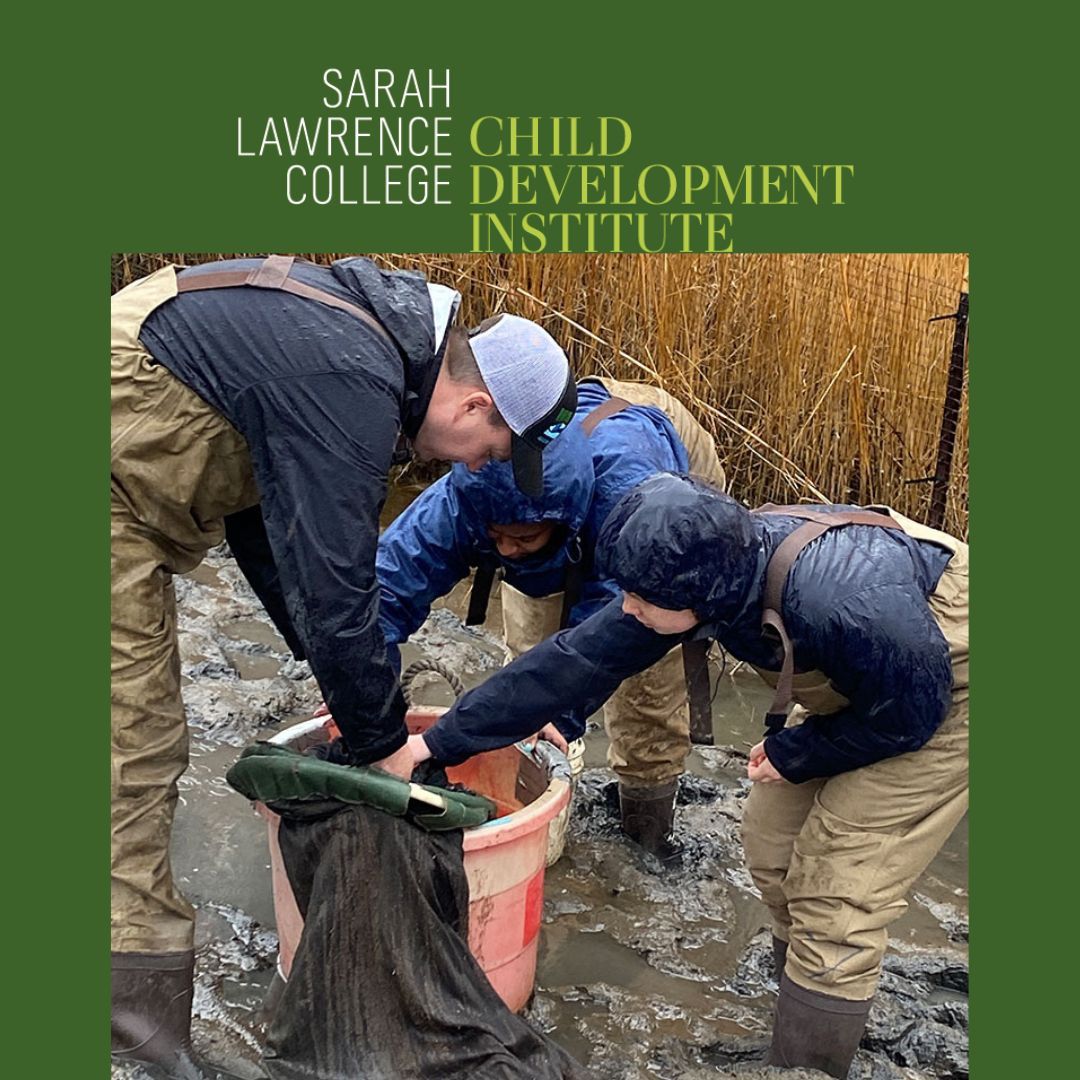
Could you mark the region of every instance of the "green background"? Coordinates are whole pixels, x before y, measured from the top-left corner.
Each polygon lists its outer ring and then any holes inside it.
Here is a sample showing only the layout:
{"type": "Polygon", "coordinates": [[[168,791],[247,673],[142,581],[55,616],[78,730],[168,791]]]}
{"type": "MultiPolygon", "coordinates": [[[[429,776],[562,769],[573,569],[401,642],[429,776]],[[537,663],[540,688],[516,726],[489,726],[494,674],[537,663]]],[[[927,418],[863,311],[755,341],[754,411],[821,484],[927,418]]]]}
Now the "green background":
{"type": "Polygon", "coordinates": [[[1059,298],[1068,280],[1034,252],[1039,242],[1067,246],[1065,187],[1052,157],[1065,129],[1041,139],[1058,96],[1055,29],[1031,5],[1023,16],[973,17],[916,5],[749,9],[687,4],[598,10],[583,4],[437,6],[417,3],[368,10],[189,3],[176,9],[120,4],[76,15],[49,8],[10,28],[8,159],[7,355],[8,627],[13,738],[9,744],[8,988],[18,1000],[4,1071],[19,1076],[108,1077],[107,811],[108,609],[106,342],[109,254],[114,251],[458,251],[469,245],[465,199],[441,208],[290,207],[281,195],[282,164],[235,157],[235,117],[319,114],[324,68],[452,68],[457,183],[465,181],[467,122],[479,115],[619,115],[631,122],[639,161],[854,163],[843,208],[736,210],[736,251],[969,251],[972,257],[971,352],[976,673],[971,864],[972,1061],[975,1078],[1050,1075],[1074,901],[1069,886],[1076,814],[1064,804],[1074,784],[1064,743],[1072,718],[1072,699],[1038,700],[1070,672],[1071,629],[1034,610],[1060,581],[1033,584],[1036,566],[1068,565],[1067,532],[1049,506],[1070,427],[1067,361],[1043,342],[1071,313],[1059,298]]]}

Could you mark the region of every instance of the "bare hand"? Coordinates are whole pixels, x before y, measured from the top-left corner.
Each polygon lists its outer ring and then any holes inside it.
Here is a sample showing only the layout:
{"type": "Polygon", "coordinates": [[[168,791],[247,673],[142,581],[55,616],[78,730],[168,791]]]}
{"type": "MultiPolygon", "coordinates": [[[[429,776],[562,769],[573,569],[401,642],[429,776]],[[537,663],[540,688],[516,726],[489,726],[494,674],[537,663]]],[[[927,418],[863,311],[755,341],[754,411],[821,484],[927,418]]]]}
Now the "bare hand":
{"type": "Polygon", "coordinates": [[[411,777],[414,766],[413,752],[409,741],[403,746],[386,758],[371,763],[371,767],[381,770],[408,781],[411,777]]]}
{"type": "Polygon", "coordinates": [[[784,782],[784,778],[771,763],[766,754],[763,740],[751,748],[747,770],[748,778],[753,782],[784,782]]]}
{"type": "Polygon", "coordinates": [[[568,750],[568,742],[554,724],[549,723],[536,735],[534,741],[544,740],[551,743],[565,755],[568,750]]]}

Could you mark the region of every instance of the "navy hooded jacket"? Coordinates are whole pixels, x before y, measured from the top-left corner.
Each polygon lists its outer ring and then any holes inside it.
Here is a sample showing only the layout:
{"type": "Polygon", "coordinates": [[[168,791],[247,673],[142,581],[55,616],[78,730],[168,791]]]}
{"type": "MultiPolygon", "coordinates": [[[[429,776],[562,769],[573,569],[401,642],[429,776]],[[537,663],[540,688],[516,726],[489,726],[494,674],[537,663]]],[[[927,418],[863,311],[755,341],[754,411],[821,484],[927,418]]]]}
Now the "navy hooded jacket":
{"type": "MultiPolygon", "coordinates": [[[[703,623],[682,637],[657,635],[612,603],[578,627],[558,633],[466,695],[425,737],[435,757],[450,762],[530,734],[568,707],[596,710],[625,678],[656,662],[680,638],[714,636],[733,657],[776,672],[783,659],[778,640],[761,632],[765,569],[777,545],[803,521],[783,515],[753,515],[731,498],[692,480],[660,475],[643,483],[620,502],[603,526],[598,553],[601,570],[648,601],[672,610],[693,609],[703,623]]],[[[848,526],[827,532],[802,551],[787,577],[781,611],[793,645],[796,670],[821,670],[851,704],[836,713],[809,717],[803,724],[768,736],[765,746],[770,761],[789,782],[830,776],[921,747],[932,736],[950,708],[952,677],[949,648],[926,602],[951,556],[947,549],[896,531],[868,526],[848,526]]],[[[836,512],[850,507],[826,506],[813,508],[836,512]]]]}
{"type": "MultiPolygon", "coordinates": [[[[391,337],[391,342],[350,313],[284,291],[245,287],[183,292],[148,315],[140,336],[149,353],[238,428],[249,448],[261,503],[226,519],[226,535],[238,563],[294,653],[307,659],[358,763],[382,759],[405,743],[404,702],[379,629],[375,553],[388,471],[400,431],[414,437],[424,416],[439,368],[432,305],[425,278],[418,274],[383,271],[368,259],[351,258],[323,267],[298,262],[290,275],[372,312],[391,337]]],[[[253,267],[262,260],[232,260],[191,268],[184,275],[253,267]]]]}
{"type": "MultiPolygon", "coordinates": [[[[400,664],[397,648],[422,625],[434,601],[448,592],[476,566],[486,562],[500,567],[508,583],[528,596],[541,597],[563,590],[568,561],[583,560],[584,574],[580,598],[570,613],[569,625],[578,625],[620,594],[613,579],[596,571],[592,556],[601,525],[619,499],[649,476],[665,471],[685,471],[689,466],[686,451],[666,414],[653,406],[632,406],[602,420],[587,437],[581,429],[581,420],[611,396],[601,383],[587,380],[579,384],[576,419],[545,452],[544,491],[540,498],[531,498],[517,490],[510,465],[494,461],[474,473],[460,463],[423,493],[385,531],[378,548],[377,569],[381,591],[380,619],[393,663],[400,664]],[[502,559],[487,532],[487,525],[544,521],[559,522],[565,529],[556,545],[524,559],[502,559]]],[[[568,737],[577,737],[583,730],[582,714],[561,725],[568,737]]]]}

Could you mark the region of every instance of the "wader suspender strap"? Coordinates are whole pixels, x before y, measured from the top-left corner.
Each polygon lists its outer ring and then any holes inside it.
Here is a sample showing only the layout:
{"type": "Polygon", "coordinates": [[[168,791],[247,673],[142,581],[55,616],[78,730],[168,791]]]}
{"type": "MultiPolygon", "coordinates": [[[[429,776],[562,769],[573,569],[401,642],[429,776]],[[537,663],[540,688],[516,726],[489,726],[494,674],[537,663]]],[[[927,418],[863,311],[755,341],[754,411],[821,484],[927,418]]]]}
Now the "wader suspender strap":
{"type": "Polygon", "coordinates": [[[580,539],[576,536],[571,540],[579,556],[577,560],[568,562],[564,576],[563,598],[560,617],[559,629],[565,629],[569,624],[571,611],[580,600],[585,576],[585,561],[584,554],[581,550],[580,539]]]}
{"type": "Polygon", "coordinates": [[[781,506],[766,504],[752,512],[778,514],[806,519],[806,523],[798,527],[783,540],[772,555],[766,569],[766,579],[762,621],[762,628],[771,627],[779,636],[783,650],[783,664],[773,700],[766,717],[766,723],[771,733],[784,727],[793,694],[794,659],[792,646],[781,615],[783,591],[789,571],[801,552],[810,542],[833,528],[851,525],[870,525],[902,531],[902,526],[886,514],[866,510],[832,513],[808,510],[798,506],[781,506]]]}
{"type": "Polygon", "coordinates": [[[242,286],[281,290],[308,299],[314,300],[350,313],[371,328],[390,344],[397,347],[386,330],[371,313],[361,307],[322,290],[302,283],[288,276],[295,261],[294,257],[273,255],[267,258],[258,266],[251,270],[224,271],[190,274],[184,273],[177,275],[177,288],[179,292],[242,286]]]}
{"type": "Polygon", "coordinates": [[[708,665],[708,652],[711,642],[708,638],[683,642],[682,657],[687,690],[690,718],[690,740],[693,745],[714,745],[711,711],[711,689],[708,665]]]}
{"type": "Polygon", "coordinates": [[[588,413],[581,423],[581,428],[586,437],[590,437],[593,432],[600,422],[607,418],[620,412],[632,406],[630,402],[620,397],[613,396],[588,413]]]}
{"type": "Polygon", "coordinates": [[[470,626],[483,624],[486,618],[488,604],[497,566],[494,562],[485,561],[479,564],[476,568],[470,594],[469,603],[466,618],[466,625],[470,626]]]}
{"type": "MultiPolygon", "coordinates": [[[[483,563],[478,566],[474,575],[466,621],[466,625],[479,625],[485,621],[496,569],[494,563],[483,563]]],[[[563,600],[559,628],[566,628],[571,610],[579,601],[584,578],[583,560],[579,559],[568,564],[564,580],[563,600]]],[[[585,436],[589,437],[601,421],[629,407],[632,403],[614,395],[586,415],[580,424],[585,436]]]]}

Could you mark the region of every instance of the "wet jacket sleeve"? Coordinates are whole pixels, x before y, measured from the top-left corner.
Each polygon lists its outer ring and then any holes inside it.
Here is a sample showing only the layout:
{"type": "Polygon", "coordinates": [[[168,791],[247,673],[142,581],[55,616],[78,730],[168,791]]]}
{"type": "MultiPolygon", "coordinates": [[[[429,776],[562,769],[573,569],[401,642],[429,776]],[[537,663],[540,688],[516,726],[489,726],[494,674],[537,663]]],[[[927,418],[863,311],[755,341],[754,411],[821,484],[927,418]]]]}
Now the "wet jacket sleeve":
{"type": "Polygon", "coordinates": [[[613,601],[579,626],[559,632],[543,641],[461,698],[423,737],[436,760],[455,765],[475,754],[507,745],[532,735],[567,712],[581,710],[586,716],[602,706],[624,679],[643,671],[665,655],[678,639],[655,633],[621,610],[621,601],[613,601]]]}
{"type": "Polygon", "coordinates": [[[811,716],[802,724],[781,731],[765,739],[766,755],[779,772],[791,783],[831,776],[921,748],[933,735],[951,707],[952,672],[948,646],[920,590],[914,585],[889,584],[862,590],[803,628],[806,635],[816,634],[817,665],[852,704],[837,713],[811,716]]]}
{"type": "Polygon", "coordinates": [[[579,625],[608,605],[614,599],[621,599],[622,591],[614,579],[603,579],[594,576],[584,583],[579,601],[571,610],[568,625],[573,626],[579,625]]]}
{"type": "Polygon", "coordinates": [[[392,648],[406,641],[424,622],[434,601],[445,595],[468,574],[475,557],[475,534],[469,523],[469,514],[448,477],[443,477],[424,492],[388,527],[378,543],[377,569],[380,591],[380,622],[387,644],[392,648]]]}
{"type": "MultiPolygon", "coordinates": [[[[613,580],[590,577],[584,583],[579,600],[569,612],[567,627],[575,627],[583,623],[608,605],[614,599],[618,598],[621,604],[622,591],[613,580]]],[[[589,712],[579,707],[565,711],[556,717],[553,722],[562,735],[570,742],[581,738],[586,734],[589,712]]]]}
{"type": "Polygon", "coordinates": [[[305,660],[303,646],[291,624],[286,607],[277,567],[274,561],[260,505],[247,509],[225,517],[226,538],[233,557],[296,659],[305,660]]]}
{"type": "Polygon", "coordinates": [[[388,659],[378,620],[378,586],[375,570],[380,511],[386,492],[386,476],[397,435],[399,404],[392,385],[351,372],[330,371],[268,380],[250,387],[237,396],[235,406],[248,442],[261,498],[261,511],[288,619],[309,661],[324,698],[359,764],[387,757],[406,742],[404,701],[388,659]]]}

